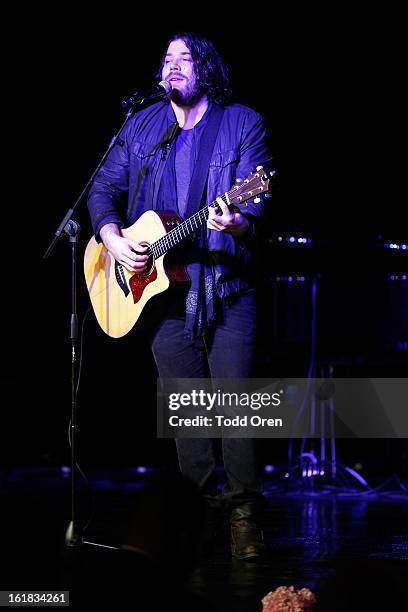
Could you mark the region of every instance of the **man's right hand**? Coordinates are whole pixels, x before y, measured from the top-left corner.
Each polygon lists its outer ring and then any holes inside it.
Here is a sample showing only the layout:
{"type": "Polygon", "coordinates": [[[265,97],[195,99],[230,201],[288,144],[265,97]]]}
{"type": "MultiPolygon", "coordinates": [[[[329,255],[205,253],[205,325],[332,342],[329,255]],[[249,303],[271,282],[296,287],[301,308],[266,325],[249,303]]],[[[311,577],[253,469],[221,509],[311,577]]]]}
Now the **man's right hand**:
{"type": "Polygon", "coordinates": [[[122,264],[128,271],[132,272],[141,273],[145,271],[148,258],[147,251],[148,247],[140,245],[139,243],[123,236],[119,227],[113,223],[109,223],[102,227],[100,231],[100,236],[104,245],[118,263],[122,264]]]}

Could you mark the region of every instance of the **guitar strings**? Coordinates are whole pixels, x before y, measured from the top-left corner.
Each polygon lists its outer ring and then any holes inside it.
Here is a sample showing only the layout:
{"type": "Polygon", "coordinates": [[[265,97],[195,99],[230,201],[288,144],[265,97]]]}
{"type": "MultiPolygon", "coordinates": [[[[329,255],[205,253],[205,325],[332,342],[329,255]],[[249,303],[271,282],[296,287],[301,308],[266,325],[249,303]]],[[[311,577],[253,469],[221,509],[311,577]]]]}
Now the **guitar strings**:
{"type": "MultiPolygon", "coordinates": [[[[153,255],[155,259],[166,253],[171,248],[194,231],[199,228],[204,221],[208,219],[209,213],[209,208],[217,205],[216,200],[198,211],[156,241],[150,246],[147,252],[148,256],[153,255]]],[[[229,193],[226,193],[220,196],[224,203],[228,205],[229,193]]]]}

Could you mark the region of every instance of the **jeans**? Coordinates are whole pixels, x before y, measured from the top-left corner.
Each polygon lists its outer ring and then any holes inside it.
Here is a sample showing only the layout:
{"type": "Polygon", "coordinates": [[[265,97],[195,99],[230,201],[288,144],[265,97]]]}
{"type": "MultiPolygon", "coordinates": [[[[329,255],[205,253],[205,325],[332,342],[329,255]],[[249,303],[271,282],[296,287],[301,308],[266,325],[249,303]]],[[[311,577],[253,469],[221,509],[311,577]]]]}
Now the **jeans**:
{"type": "MultiPolygon", "coordinates": [[[[164,299],[158,300],[156,312],[166,312],[166,317],[161,319],[154,329],[151,342],[152,350],[160,378],[199,378],[203,377],[226,378],[247,378],[251,376],[255,345],[256,312],[255,295],[253,290],[222,301],[216,323],[204,336],[191,341],[184,335],[184,303],[174,293],[174,299],[170,290],[164,299]]],[[[226,503],[232,507],[248,503],[262,503],[262,479],[258,470],[255,449],[255,440],[247,438],[226,438],[221,440],[223,461],[227,482],[222,492],[218,488],[215,471],[216,461],[214,444],[219,440],[188,438],[179,438],[176,442],[179,463],[182,474],[190,478],[198,484],[210,505],[217,507],[226,503]]]]}

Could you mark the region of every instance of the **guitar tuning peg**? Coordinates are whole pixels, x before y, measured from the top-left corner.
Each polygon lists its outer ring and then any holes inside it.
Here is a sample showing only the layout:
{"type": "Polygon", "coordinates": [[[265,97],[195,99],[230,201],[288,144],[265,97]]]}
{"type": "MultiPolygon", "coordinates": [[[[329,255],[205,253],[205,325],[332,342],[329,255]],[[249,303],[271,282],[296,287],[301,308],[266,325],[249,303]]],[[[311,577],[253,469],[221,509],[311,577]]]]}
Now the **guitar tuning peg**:
{"type": "Polygon", "coordinates": [[[254,203],[260,203],[261,201],[261,199],[258,195],[255,199],[254,197],[254,203]]]}
{"type": "Polygon", "coordinates": [[[257,166],[256,169],[258,171],[259,171],[263,170],[263,166],[259,165],[261,166],[257,166]]]}

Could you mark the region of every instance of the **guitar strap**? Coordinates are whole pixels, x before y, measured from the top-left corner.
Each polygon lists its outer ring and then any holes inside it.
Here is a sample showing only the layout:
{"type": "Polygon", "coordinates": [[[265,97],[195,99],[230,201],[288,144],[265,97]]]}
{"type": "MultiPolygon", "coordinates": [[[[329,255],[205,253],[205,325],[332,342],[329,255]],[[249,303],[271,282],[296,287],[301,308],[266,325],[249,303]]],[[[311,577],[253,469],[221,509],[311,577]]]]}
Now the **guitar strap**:
{"type": "Polygon", "coordinates": [[[209,171],[209,165],[224,112],[224,109],[220,106],[213,104],[209,112],[210,113],[203,133],[201,137],[200,146],[200,156],[195,165],[190,184],[188,193],[186,210],[184,217],[187,219],[201,208],[204,191],[209,171]]]}

